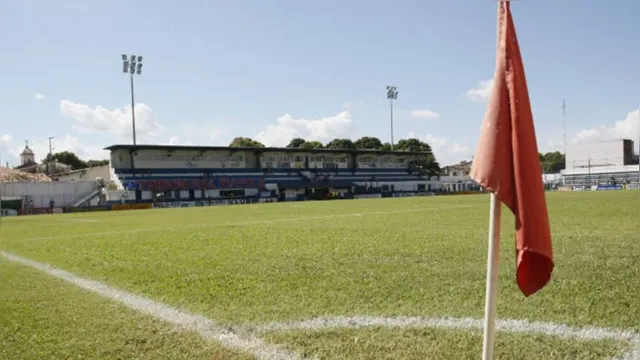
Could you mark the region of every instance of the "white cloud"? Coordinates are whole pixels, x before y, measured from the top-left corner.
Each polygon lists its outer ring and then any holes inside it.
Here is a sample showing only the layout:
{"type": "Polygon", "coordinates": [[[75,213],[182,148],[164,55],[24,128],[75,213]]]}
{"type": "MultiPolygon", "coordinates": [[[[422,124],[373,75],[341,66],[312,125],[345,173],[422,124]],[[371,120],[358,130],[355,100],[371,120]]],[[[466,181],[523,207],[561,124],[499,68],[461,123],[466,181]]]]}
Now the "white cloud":
{"type": "Polygon", "coordinates": [[[180,138],[176,136],[173,136],[169,138],[168,145],[193,145],[193,142],[189,140],[183,140],[180,138]]]}
{"type": "Polygon", "coordinates": [[[216,140],[222,133],[221,129],[215,128],[213,129],[212,129],[210,133],[210,137],[212,140],[216,140]]]}
{"type": "Polygon", "coordinates": [[[327,142],[336,138],[340,138],[349,137],[353,123],[352,114],[348,111],[343,111],[334,116],[317,119],[295,119],[291,115],[286,114],[279,118],[276,124],[272,125],[267,125],[265,129],[255,136],[254,139],[261,142],[267,146],[285,146],[289,143],[291,139],[300,137],[310,141],[316,141],[327,142]]]}
{"type": "MultiPolygon", "coordinates": [[[[130,138],[132,133],[132,126],[131,107],[127,106],[111,110],[100,106],[93,108],[85,104],[77,103],[67,100],[60,101],[60,110],[61,114],[75,120],[74,128],[81,132],[103,132],[127,138],[130,138]]],[[[145,104],[140,103],[135,105],[136,133],[137,136],[145,135],[156,136],[160,134],[162,129],[161,125],[157,122],[151,108],[145,104]]]]}
{"type": "Polygon", "coordinates": [[[572,137],[571,142],[591,142],[620,139],[630,139],[634,141],[637,150],[640,142],[640,110],[635,110],[629,112],[624,120],[617,121],[611,126],[602,126],[595,128],[580,130],[576,135],[572,137]]]}
{"type": "Polygon", "coordinates": [[[434,111],[425,109],[426,110],[415,110],[411,111],[410,116],[414,118],[424,119],[433,120],[440,118],[440,114],[434,111]]]}
{"type": "Polygon", "coordinates": [[[9,134],[4,134],[0,136],[0,165],[4,167],[7,160],[8,162],[11,155],[12,141],[11,143],[12,138],[9,134]]]}
{"type": "Polygon", "coordinates": [[[493,78],[488,80],[480,81],[477,87],[471,89],[466,92],[466,96],[469,101],[476,102],[485,102],[489,100],[493,86],[494,82],[493,78]]]}
{"type": "Polygon", "coordinates": [[[46,96],[40,93],[35,93],[33,96],[35,100],[40,101],[46,100],[46,96]]]}
{"type": "Polygon", "coordinates": [[[419,135],[413,132],[409,132],[408,138],[416,138],[430,145],[436,159],[442,167],[449,165],[456,164],[463,160],[470,160],[474,152],[469,147],[437,137],[431,134],[419,135]]]}

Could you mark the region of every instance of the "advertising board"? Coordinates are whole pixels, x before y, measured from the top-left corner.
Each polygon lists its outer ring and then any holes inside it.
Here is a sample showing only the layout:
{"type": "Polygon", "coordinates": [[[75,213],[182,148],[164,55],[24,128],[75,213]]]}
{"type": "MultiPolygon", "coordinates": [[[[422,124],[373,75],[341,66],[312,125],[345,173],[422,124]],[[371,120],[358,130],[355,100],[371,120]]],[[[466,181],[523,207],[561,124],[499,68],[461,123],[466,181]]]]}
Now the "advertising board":
{"type": "Polygon", "coordinates": [[[133,210],[146,209],[150,209],[154,206],[150,203],[126,203],[124,204],[115,204],[111,206],[111,209],[115,211],[124,210],[133,210]]]}

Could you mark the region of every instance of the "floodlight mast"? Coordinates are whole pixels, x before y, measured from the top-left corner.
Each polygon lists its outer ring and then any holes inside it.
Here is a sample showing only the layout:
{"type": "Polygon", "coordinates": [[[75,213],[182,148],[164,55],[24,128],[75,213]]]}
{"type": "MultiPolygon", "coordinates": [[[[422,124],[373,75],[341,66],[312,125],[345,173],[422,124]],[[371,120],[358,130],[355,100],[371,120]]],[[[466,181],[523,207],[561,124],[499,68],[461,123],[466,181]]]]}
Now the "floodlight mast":
{"type": "Polygon", "coordinates": [[[54,160],[53,169],[52,171],[51,166],[51,162],[53,161],[52,152],[53,148],[52,145],[52,141],[55,137],[51,136],[49,137],[48,138],[49,149],[48,156],[48,160],[46,164],[46,167],[47,175],[51,176],[51,174],[55,172],[55,162],[54,160]]]}
{"type": "Polygon", "coordinates": [[[142,56],[130,55],[122,54],[122,67],[123,73],[128,73],[130,76],[131,105],[132,119],[132,127],[133,143],[134,147],[137,144],[136,139],[135,111],[135,103],[134,80],[134,75],[141,75],[142,71],[142,56]]]}
{"type": "Polygon", "coordinates": [[[397,99],[398,98],[398,94],[397,87],[395,86],[386,86],[387,96],[388,101],[389,99],[390,105],[390,128],[391,146],[391,150],[395,149],[394,148],[394,137],[393,116],[393,101],[397,99]]]}

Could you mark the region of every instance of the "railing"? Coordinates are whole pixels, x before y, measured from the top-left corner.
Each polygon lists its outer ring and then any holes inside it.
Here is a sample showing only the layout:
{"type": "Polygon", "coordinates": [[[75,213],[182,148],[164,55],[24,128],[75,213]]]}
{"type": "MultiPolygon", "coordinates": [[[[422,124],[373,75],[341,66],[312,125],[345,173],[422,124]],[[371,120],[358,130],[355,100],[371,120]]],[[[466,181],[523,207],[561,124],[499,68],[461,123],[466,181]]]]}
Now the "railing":
{"type": "Polygon", "coordinates": [[[72,202],[72,207],[76,207],[80,206],[85,203],[88,202],[96,197],[101,193],[102,187],[99,187],[94,189],[88,194],[87,194],[72,202]]]}

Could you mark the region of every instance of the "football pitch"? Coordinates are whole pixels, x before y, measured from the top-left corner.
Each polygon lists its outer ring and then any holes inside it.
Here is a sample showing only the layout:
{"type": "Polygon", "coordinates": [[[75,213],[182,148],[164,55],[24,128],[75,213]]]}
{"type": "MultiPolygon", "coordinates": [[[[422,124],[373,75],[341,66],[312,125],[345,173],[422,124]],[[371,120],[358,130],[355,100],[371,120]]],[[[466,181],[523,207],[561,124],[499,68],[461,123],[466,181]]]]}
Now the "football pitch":
{"type": "MultiPolygon", "coordinates": [[[[163,209],[2,218],[0,229],[0,359],[298,359],[479,359],[481,355],[487,249],[489,195],[471,195],[316,202],[299,202],[176,209],[163,209]]],[[[496,359],[593,359],[640,360],[640,191],[547,193],[556,267],[550,283],[535,295],[525,299],[515,284],[514,223],[511,213],[503,209],[496,359]]]]}

